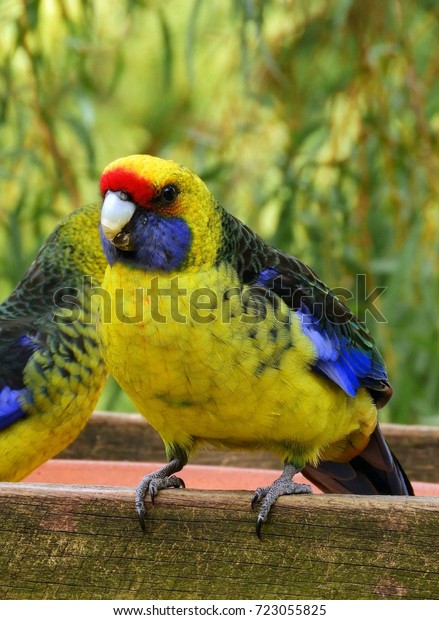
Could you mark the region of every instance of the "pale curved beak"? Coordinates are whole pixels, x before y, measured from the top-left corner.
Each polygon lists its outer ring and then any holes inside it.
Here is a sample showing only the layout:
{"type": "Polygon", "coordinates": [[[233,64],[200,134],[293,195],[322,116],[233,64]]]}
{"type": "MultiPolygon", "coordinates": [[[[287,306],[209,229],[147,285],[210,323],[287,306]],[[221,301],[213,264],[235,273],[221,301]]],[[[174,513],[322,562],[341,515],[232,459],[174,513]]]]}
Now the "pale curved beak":
{"type": "Polygon", "coordinates": [[[102,230],[106,238],[112,242],[115,238],[122,230],[131,219],[136,209],[136,205],[132,202],[126,199],[123,191],[112,191],[108,190],[104,198],[101,213],[101,222],[102,230]]]}

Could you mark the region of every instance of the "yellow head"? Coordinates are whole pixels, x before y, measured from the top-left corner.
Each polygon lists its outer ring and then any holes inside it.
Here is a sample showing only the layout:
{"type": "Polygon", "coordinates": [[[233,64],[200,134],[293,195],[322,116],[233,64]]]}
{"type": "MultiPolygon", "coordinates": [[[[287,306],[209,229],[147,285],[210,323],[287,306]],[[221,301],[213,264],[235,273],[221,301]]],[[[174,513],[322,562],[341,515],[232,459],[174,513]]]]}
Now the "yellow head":
{"type": "Polygon", "coordinates": [[[110,264],[121,261],[146,271],[161,271],[202,270],[211,268],[215,262],[221,238],[221,215],[220,208],[201,179],[188,169],[174,162],[146,155],[135,155],[113,161],[103,172],[100,185],[103,199],[101,218],[104,251],[110,264]]]}

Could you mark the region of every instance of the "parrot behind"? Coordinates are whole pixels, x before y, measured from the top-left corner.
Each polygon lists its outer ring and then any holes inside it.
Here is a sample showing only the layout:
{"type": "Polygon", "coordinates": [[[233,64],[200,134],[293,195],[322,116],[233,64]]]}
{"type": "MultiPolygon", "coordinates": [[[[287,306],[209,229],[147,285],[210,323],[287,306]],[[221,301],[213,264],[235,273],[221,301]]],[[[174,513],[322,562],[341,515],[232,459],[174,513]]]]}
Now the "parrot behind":
{"type": "Polygon", "coordinates": [[[377,412],[392,395],[382,358],[367,330],[303,262],[271,246],[218,204],[202,181],[193,172],[173,162],[145,155],[135,155],[112,162],[102,173],[101,239],[109,263],[103,283],[113,303],[99,312],[98,333],[109,370],[164,441],[169,464],[144,477],[136,490],[136,510],[145,531],[145,496],[153,498],[161,488],[185,486],[175,474],[183,468],[192,452],[201,445],[233,449],[269,449],[284,461],[284,473],[270,485],[256,490],[251,505],[260,504],[256,529],[258,536],[273,504],[280,495],[310,492],[310,486],[294,482],[293,477],[300,470],[325,491],[364,494],[414,494],[409,480],[388,447],[377,424],[377,412]]]}
{"type": "Polygon", "coordinates": [[[85,425],[93,410],[105,381],[107,372],[99,350],[95,326],[95,311],[92,306],[92,288],[101,284],[106,264],[99,237],[100,205],[82,207],[66,217],[50,235],[21,281],[0,306],[0,481],[19,481],[41,464],[56,455],[73,441],[85,425]]]}

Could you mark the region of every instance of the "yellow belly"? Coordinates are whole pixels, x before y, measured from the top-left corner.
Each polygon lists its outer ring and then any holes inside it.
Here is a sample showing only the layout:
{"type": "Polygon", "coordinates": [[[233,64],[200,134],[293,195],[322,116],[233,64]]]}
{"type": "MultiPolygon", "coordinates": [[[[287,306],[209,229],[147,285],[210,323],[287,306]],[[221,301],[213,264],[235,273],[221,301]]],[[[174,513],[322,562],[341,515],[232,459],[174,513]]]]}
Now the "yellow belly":
{"type": "Polygon", "coordinates": [[[21,480],[40,465],[59,453],[73,441],[84,427],[93,411],[106,379],[107,371],[100,356],[94,324],[78,321],[69,326],[58,327],[65,335],[48,344],[48,349],[41,353],[27,368],[25,374],[25,383],[33,397],[22,405],[26,412],[26,416],[0,432],[0,480],[13,482],[21,480]],[[69,354],[63,339],[68,340],[70,346],[75,347],[74,357],[69,354]]]}
{"type": "MultiPolygon", "coordinates": [[[[140,411],[157,430],[167,445],[179,445],[188,448],[200,443],[248,449],[269,448],[285,459],[294,454],[296,463],[315,462],[324,454],[335,458],[346,449],[345,438],[352,434],[368,435],[376,424],[376,410],[366,391],[361,389],[356,399],[349,398],[337,385],[309,369],[316,353],[314,345],[301,331],[296,315],[292,312],[289,323],[281,320],[271,306],[267,306],[265,320],[253,320],[252,310],[236,296],[224,293],[238,286],[234,274],[224,269],[203,273],[172,276],[129,270],[118,264],[107,270],[104,285],[112,299],[111,308],[103,304],[99,328],[104,355],[110,371],[132,399],[140,411]]],[[[283,305],[276,311],[288,315],[288,309],[283,305]]]]}
{"type": "Polygon", "coordinates": [[[20,481],[40,465],[57,455],[75,439],[84,427],[93,411],[101,391],[102,383],[105,377],[102,372],[99,376],[101,383],[85,390],[79,390],[70,400],[67,407],[60,403],[56,408],[48,407],[43,411],[31,410],[29,415],[1,432],[0,437],[0,480],[9,482],[20,481]]]}

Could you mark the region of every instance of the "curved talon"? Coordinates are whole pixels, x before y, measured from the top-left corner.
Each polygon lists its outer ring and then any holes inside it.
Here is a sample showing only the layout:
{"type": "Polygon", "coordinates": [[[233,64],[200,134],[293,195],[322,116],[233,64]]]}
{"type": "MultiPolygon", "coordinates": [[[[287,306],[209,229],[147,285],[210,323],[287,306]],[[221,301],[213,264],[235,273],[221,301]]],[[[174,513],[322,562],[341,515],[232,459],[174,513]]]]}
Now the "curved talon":
{"type": "Polygon", "coordinates": [[[141,528],[144,534],[146,532],[145,515],[145,511],[142,505],[141,507],[136,506],[136,509],[141,528]]]}
{"type": "Polygon", "coordinates": [[[181,470],[187,462],[186,458],[176,457],[160,469],[143,477],[136,490],[135,501],[136,510],[142,530],[146,531],[145,517],[146,513],[144,504],[146,496],[148,493],[154,506],[154,499],[160,490],[172,487],[175,488],[185,487],[183,480],[173,474],[181,470]]]}
{"type": "Polygon", "coordinates": [[[256,533],[259,539],[262,540],[261,531],[262,526],[264,522],[264,518],[263,520],[259,515],[257,520],[256,527],[256,533]]]}
{"type": "Polygon", "coordinates": [[[255,490],[255,491],[251,501],[251,506],[252,510],[254,510],[256,505],[265,495],[268,489],[268,487],[260,487],[255,490]]]}
{"type": "Polygon", "coordinates": [[[259,539],[261,539],[261,532],[263,523],[265,523],[272,507],[279,496],[285,495],[307,493],[311,493],[311,487],[306,484],[296,483],[291,479],[299,470],[290,464],[286,464],[283,472],[279,478],[274,481],[271,485],[257,488],[252,498],[251,505],[253,510],[258,502],[262,501],[257,520],[256,527],[256,533],[259,539]]]}

